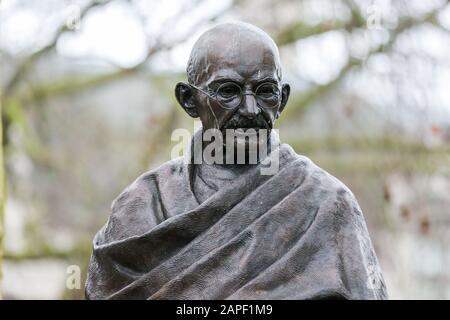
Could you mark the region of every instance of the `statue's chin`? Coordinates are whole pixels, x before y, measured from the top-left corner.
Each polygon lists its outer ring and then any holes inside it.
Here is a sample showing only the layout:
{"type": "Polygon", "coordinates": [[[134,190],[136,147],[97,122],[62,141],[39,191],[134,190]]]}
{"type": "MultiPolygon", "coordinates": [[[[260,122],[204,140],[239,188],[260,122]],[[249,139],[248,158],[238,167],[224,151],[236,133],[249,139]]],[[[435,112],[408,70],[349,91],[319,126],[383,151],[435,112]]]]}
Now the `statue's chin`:
{"type": "MultiPolygon", "coordinates": [[[[257,128],[250,136],[249,133],[246,129],[236,129],[233,135],[226,138],[227,139],[233,139],[231,144],[228,140],[225,146],[229,147],[232,145],[234,149],[232,154],[236,156],[239,155],[244,156],[246,160],[245,162],[249,161],[250,158],[254,159],[259,158],[258,153],[261,148],[267,149],[268,143],[267,139],[259,139],[259,133],[257,128]],[[254,156],[249,158],[250,154],[254,156]]],[[[227,152],[227,148],[225,148],[225,152],[227,152]]],[[[268,139],[269,135],[266,135],[268,139]]]]}
{"type": "Polygon", "coordinates": [[[246,147],[246,149],[252,146],[254,147],[258,145],[258,138],[257,134],[251,136],[251,137],[246,133],[245,133],[244,129],[236,129],[234,135],[234,143],[236,147],[246,147]]]}
{"type": "Polygon", "coordinates": [[[257,149],[259,146],[258,139],[248,139],[245,135],[243,136],[236,136],[234,139],[234,145],[236,150],[240,148],[242,148],[246,151],[253,150],[257,150],[257,149]]]}

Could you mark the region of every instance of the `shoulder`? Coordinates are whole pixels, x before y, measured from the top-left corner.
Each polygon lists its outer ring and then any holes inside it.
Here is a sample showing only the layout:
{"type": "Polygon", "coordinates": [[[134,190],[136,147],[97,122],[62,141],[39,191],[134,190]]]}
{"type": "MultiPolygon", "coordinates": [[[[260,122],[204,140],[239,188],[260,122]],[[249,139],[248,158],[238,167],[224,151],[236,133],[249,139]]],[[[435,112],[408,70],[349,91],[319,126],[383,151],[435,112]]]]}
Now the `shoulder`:
{"type": "Polygon", "coordinates": [[[159,183],[166,183],[170,180],[171,176],[184,170],[183,162],[182,158],[177,158],[164,163],[156,168],[148,171],[139,176],[119,194],[119,196],[112,202],[111,209],[119,206],[131,198],[143,198],[148,197],[152,194],[159,183]]]}
{"type": "Polygon", "coordinates": [[[144,233],[165,219],[164,214],[164,210],[161,206],[159,199],[160,195],[160,184],[171,180],[170,176],[182,167],[182,159],[178,158],[167,162],[156,168],[142,174],[129,185],[112,201],[110,217],[103,231],[106,239],[113,240],[117,240],[144,233]]]}
{"type": "Polygon", "coordinates": [[[295,152],[295,157],[291,157],[290,161],[295,162],[297,166],[302,166],[305,173],[305,179],[303,183],[304,187],[311,189],[311,194],[324,206],[333,211],[342,211],[341,209],[347,208],[359,214],[360,210],[359,205],[353,192],[339,179],[324,169],[315,164],[311,159],[306,156],[297,154],[295,152]]]}
{"type": "Polygon", "coordinates": [[[315,164],[312,160],[304,156],[298,156],[307,164],[308,174],[305,184],[309,185],[312,191],[311,194],[312,201],[316,203],[318,209],[316,218],[322,225],[325,224],[334,228],[336,232],[336,236],[339,234],[347,234],[346,238],[351,238],[355,241],[361,241],[361,237],[368,241],[368,231],[364,216],[360,206],[355,196],[348,186],[332,174],[315,164]]]}

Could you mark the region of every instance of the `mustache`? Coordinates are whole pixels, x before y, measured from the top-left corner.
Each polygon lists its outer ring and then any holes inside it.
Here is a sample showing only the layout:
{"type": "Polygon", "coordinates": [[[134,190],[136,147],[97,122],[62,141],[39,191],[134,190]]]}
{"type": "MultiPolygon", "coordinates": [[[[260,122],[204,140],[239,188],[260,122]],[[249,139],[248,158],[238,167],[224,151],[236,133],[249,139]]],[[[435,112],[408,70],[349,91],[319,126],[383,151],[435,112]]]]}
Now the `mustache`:
{"type": "Polygon", "coordinates": [[[235,114],[224,124],[223,129],[249,128],[270,129],[270,128],[269,124],[265,118],[262,114],[258,114],[256,117],[251,119],[241,115],[235,114]]]}

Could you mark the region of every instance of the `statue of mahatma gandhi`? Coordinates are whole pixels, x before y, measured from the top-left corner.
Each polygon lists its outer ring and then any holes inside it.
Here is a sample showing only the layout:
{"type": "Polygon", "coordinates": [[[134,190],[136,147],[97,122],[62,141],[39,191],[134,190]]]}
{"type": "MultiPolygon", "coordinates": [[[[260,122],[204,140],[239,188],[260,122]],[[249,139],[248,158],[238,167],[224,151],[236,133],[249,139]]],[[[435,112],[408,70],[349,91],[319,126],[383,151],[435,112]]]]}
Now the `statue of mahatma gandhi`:
{"type": "MultiPolygon", "coordinates": [[[[190,116],[201,120],[203,127],[194,134],[193,141],[208,130],[219,132],[224,139],[219,146],[232,146],[231,151],[244,145],[244,161],[234,163],[237,151],[229,158],[230,148],[220,155],[216,145],[211,155],[224,161],[192,161],[194,141],[188,153],[138,177],[112,204],[112,212],[108,222],[95,236],[86,285],[86,298],[92,299],[387,299],[385,286],[361,210],[351,191],[340,181],[315,165],[308,158],[296,154],[289,145],[280,144],[273,125],[287,104],[290,91],[289,84],[281,84],[281,66],[277,46],[265,32],[251,25],[242,23],[226,23],[217,26],[204,33],[194,45],[187,68],[188,83],[178,83],[174,91],[179,104],[190,116]],[[245,134],[250,128],[258,135],[257,146],[266,146],[267,154],[259,153],[254,163],[249,163],[250,139],[245,134]],[[263,175],[264,162],[268,157],[277,162],[276,170],[263,175]]],[[[200,148],[206,149],[202,141],[200,148]]]]}

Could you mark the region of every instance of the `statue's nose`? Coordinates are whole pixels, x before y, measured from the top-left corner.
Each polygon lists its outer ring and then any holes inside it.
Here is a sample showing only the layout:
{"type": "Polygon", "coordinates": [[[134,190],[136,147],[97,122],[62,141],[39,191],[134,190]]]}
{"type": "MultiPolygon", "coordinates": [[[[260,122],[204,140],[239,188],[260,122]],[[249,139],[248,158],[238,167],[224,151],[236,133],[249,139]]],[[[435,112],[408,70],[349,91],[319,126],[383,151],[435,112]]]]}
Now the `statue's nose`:
{"type": "Polygon", "coordinates": [[[255,98],[254,95],[250,94],[245,94],[243,98],[243,100],[242,104],[239,109],[239,112],[241,115],[251,119],[256,117],[261,111],[258,106],[255,98]]]}

